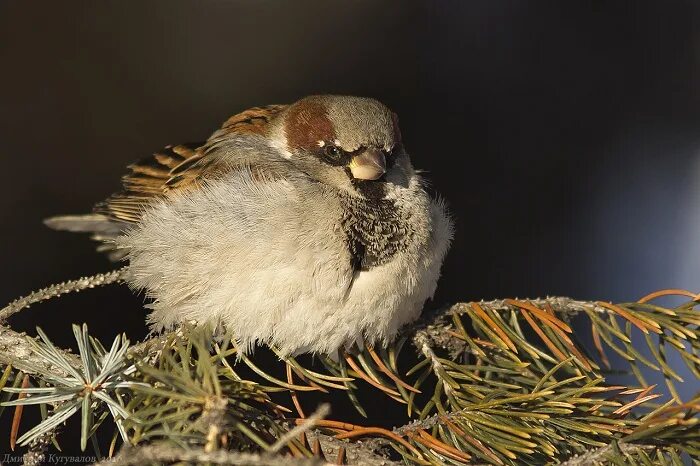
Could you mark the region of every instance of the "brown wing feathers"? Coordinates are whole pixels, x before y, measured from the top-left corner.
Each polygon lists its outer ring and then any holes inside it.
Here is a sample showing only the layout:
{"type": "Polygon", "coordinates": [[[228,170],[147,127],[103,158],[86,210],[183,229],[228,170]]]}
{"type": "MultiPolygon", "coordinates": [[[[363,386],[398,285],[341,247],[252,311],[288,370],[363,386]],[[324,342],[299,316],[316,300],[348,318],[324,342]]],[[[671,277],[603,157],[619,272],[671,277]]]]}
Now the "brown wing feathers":
{"type": "Polygon", "coordinates": [[[172,188],[167,184],[173,176],[172,172],[184,163],[191,167],[191,161],[201,158],[201,151],[196,150],[203,144],[197,143],[168,146],[152,155],[128,166],[129,172],[122,178],[123,190],[95,206],[94,211],[119,221],[136,222],[140,218],[144,205],[155,197],[164,195],[167,190],[172,188]]]}
{"type": "Polygon", "coordinates": [[[94,207],[95,212],[106,215],[115,220],[130,222],[137,222],[141,216],[144,205],[155,197],[163,195],[170,190],[183,188],[192,184],[210,165],[207,161],[208,149],[232,134],[264,134],[272,117],[284,109],[285,105],[270,105],[265,107],[254,107],[230,117],[204,144],[181,144],[174,146],[168,146],[162,150],[129,166],[129,172],[122,179],[124,190],[94,207]]]}
{"type": "Polygon", "coordinates": [[[127,224],[138,222],[146,205],[158,197],[166,195],[168,191],[184,188],[191,185],[204,173],[213,172],[216,168],[213,158],[206,157],[209,151],[232,134],[265,134],[271,119],[285,108],[282,104],[263,107],[254,107],[231,117],[204,143],[171,145],[154,154],[128,166],[128,172],[122,179],[123,189],[95,206],[92,214],[54,217],[45,220],[45,225],[58,230],[93,233],[92,238],[103,243],[97,249],[106,252],[112,260],[119,260],[126,252],[114,249],[113,239],[117,237],[127,224]]]}
{"type": "Polygon", "coordinates": [[[268,124],[271,118],[286,108],[286,105],[271,105],[260,107],[254,107],[232,116],[221,125],[223,126],[210,137],[208,142],[215,140],[232,133],[244,133],[263,134],[266,132],[268,124]]]}
{"type": "Polygon", "coordinates": [[[155,197],[164,195],[170,190],[187,187],[200,177],[211,165],[207,160],[207,150],[220,141],[233,134],[265,134],[271,118],[285,108],[282,104],[263,107],[255,107],[230,117],[205,143],[168,146],[162,150],[129,166],[129,172],[123,178],[123,191],[114,195],[94,208],[95,212],[106,215],[115,220],[130,222],[138,222],[144,206],[155,197]]]}

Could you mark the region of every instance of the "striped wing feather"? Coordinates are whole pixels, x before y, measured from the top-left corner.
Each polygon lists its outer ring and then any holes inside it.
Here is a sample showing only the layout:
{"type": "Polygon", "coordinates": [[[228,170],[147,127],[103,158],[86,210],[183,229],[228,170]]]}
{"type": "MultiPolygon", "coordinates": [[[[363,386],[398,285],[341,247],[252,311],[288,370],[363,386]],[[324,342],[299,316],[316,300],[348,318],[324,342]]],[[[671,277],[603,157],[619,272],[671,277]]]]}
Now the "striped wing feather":
{"type": "Polygon", "coordinates": [[[285,108],[282,104],[262,107],[254,107],[231,117],[204,143],[183,144],[167,146],[154,154],[128,166],[129,172],[122,178],[123,190],[95,206],[94,212],[105,216],[114,221],[132,223],[136,222],[140,219],[144,206],[156,197],[165,195],[168,191],[185,188],[192,185],[205,173],[209,173],[217,168],[207,157],[207,149],[232,134],[265,134],[271,118],[285,108]]]}

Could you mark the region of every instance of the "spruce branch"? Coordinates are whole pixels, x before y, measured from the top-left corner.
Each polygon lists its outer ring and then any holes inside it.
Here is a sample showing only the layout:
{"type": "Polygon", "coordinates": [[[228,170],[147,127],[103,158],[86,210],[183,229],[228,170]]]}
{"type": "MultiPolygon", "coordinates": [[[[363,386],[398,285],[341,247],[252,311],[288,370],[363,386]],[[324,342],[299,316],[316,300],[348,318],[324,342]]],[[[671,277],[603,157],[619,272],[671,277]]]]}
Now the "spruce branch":
{"type": "Polygon", "coordinates": [[[652,452],[657,448],[652,445],[643,445],[620,443],[615,442],[600,448],[595,449],[574,457],[562,463],[561,466],[588,466],[608,463],[611,457],[622,455],[634,455],[643,452],[652,452]]]}
{"type": "MultiPolygon", "coordinates": [[[[36,366],[32,368],[33,372],[51,386],[28,388],[4,388],[3,391],[24,395],[15,400],[4,402],[3,406],[21,406],[43,404],[57,406],[52,414],[20,437],[17,443],[24,445],[46,436],[77,412],[81,410],[81,449],[84,451],[93,430],[101,421],[95,423],[96,413],[103,405],[114,416],[117,426],[121,426],[121,421],[130,415],[122,406],[115,390],[122,385],[122,377],[127,367],[126,354],[129,344],[125,336],[117,337],[109,351],[105,350],[97,341],[89,337],[86,324],[81,327],[74,325],[73,330],[79,348],[81,365],[76,368],[65,356],[66,352],[58,349],[41,329],[37,328],[41,342],[31,339],[27,340],[33,348],[33,352],[62,371],[64,375],[56,375],[44,367],[36,366]]],[[[125,439],[127,434],[121,429],[125,439]]]]}
{"type": "MultiPolygon", "coordinates": [[[[680,464],[678,448],[674,448],[673,442],[682,442],[689,439],[697,439],[700,435],[700,416],[700,397],[679,405],[669,405],[658,409],[642,418],[640,424],[629,434],[602,447],[590,450],[580,455],[573,457],[561,464],[568,466],[576,466],[614,464],[622,463],[627,464],[644,464],[673,465],[680,464]]],[[[695,446],[685,450],[697,461],[700,449],[695,441],[695,446]]]]}
{"type": "Polygon", "coordinates": [[[169,443],[154,443],[156,444],[124,448],[114,457],[99,463],[95,463],[96,466],[140,466],[150,464],[161,464],[181,462],[186,463],[244,466],[266,466],[278,464],[283,464],[293,466],[322,466],[331,464],[318,458],[281,458],[271,454],[260,454],[219,450],[208,452],[201,448],[193,449],[178,448],[169,443]]]}
{"type": "MultiPolygon", "coordinates": [[[[375,466],[399,466],[406,463],[391,460],[376,452],[382,446],[382,442],[372,438],[368,441],[359,441],[351,442],[348,440],[340,440],[330,435],[326,435],[318,430],[307,433],[309,439],[313,442],[318,441],[327,459],[338,458],[341,451],[346,460],[347,464],[352,465],[375,466]]],[[[338,460],[336,463],[341,464],[338,460]]]]}
{"type": "MultiPolygon", "coordinates": [[[[46,374],[59,377],[64,377],[69,374],[62,367],[55,365],[48,360],[44,359],[42,355],[36,352],[35,348],[30,342],[30,337],[22,333],[19,333],[4,325],[0,325],[0,366],[11,366],[27,374],[33,375],[46,374]]],[[[64,350],[60,350],[63,358],[74,368],[80,368],[81,363],[78,357],[64,350]]]]}
{"type": "MultiPolygon", "coordinates": [[[[289,454],[302,463],[315,452],[323,456],[337,452],[351,461],[389,464],[386,448],[392,449],[406,461],[421,464],[537,464],[591,459],[601,464],[675,460],[682,452],[697,457],[700,453],[697,399],[681,404],[674,383],[684,383],[666,362],[668,350],[677,351],[695,378],[700,378],[700,337],[696,295],[682,290],[663,290],[631,303],[587,302],[561,298],[460,303],[438,311],[402,331],[403,338],[387,348],[357,348],[337,359],[318,357],[322,370],[294,357],[280,361],[287,377],[276,377],[273,367],[262,369],[248,356],[239,354],[234,338],[224,338],[212,343],[210,330],[184,327],[173,333],[154,337],[124,351],[118,391],[123,409],[130,414],[124,425],[125,442],[149,452],[150,446],[171,450],[178,458],[213,458],[221,452],[253,455],[254,461],[285,462],[289,454]],[[406,405],[410,423],[395,429],[355,425],[314,416],[304,419],[298,396],[292,398],[302,419],[289,418],[291,410],[271,400],[272,393],[345,391],[361,413],[357,394],[363,386],[406,405]],[[674,397],[660,405],[654,403],[660,395],[639,376],[639,388],[606,385],[605,350],[619,353],[637,376],[637,361],[664,375],[674,397]],[[577,315],[589,321],[597,358],[580,345],[568,322],[577,315]],[[654,298],[673,293],[693,298],[681,306],[666,308],[650,303],[654,298]],[[418,351],[418,362],[405,373],[398,363],[414,358],[400,354],[404,341],[409,340],[418,351]],[[303,426],[304,438],[313,438],[314,446],[297,437],[298,430],[288,428],[290,421],[303,426]],[[649,346],[652,359],[639,354],[633,338],[649,346]]],[[[80,358],[53,346],[49,365],[30,339],[0,326],[0,343],[12,340],[15,352],[38,360],[24,368],[38,380],[52,382],[79,372],[85,380],[97,375],[96,359],[84,356],[88,344],[102,357],[109,353],[85,334],[76,333],[81,351],[80,358]]],[[[15,364],[15,359],[0,352],[0,364],[15,364]]],[[[43,389],[42,396],[61,396],[43,389]]],[[[84,430],[90,439],[95,429],[84,430]]]]}
{"type": "Polygon", "coordinates": [[[330,405],[326,404],[322,404],[310,417],[306,418],[298,425],[281,436],[269,450],[270,453],[276,453],[283,449],[286,445],[296,437],[310,430],[316,426],[318,422],[327,416],[330,411],[330,405]]]}
{"type": "Polygon", "coordinates": [[[92,276],[85,277],[56,284],[43,288],[26,296],[16,299],[0,311],[0,323],[5,322],[12,315],[33,304],[60,296],[64,294],[83,291],[83,290],[100,286],[104,286],[118,282],[124,278],[127,271],[127,266],[105,273],[96,274],[92,276]]]}

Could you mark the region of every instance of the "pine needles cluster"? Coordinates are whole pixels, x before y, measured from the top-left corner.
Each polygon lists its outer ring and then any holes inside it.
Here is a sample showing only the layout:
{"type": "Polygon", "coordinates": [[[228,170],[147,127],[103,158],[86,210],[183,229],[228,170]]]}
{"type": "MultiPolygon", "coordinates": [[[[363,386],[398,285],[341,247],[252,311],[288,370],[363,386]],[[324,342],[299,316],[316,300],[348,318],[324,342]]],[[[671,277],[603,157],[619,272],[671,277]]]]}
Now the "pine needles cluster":
{"type": "MultiPolygon", "coordinates": [[[[277,367],[261,367],[253,357],[240,352],[232,335],[214,338],[210,329],[189,326],[132,346],[122,335],[108,349],[89,335],[86,325],[73,327],[80,354],[74,355],[52,344],[47,334],[38,329],[39,339],[24,336],[0,325],[1,404],[0,423],[10,426],[12,442],[26,449],[25,463],[38,465],[47,451],[59,442],[62,425],[75,422],[81,424],[81,447],[114,464],[350,464],[631,465],[700,464],[700,397],[682,401],[678,385],[700,386],[700,316],[697,296],[684,290],[664,290],[630,303],[585,302],[562,298],[461,303],[440,310],[402,331],[400,338],[387,348],[356,347],[337,357],[280,358],[277,367]],[[323,393],[342,390],[366,421],[362,426],[327,417],[327,405],[308,416],[298,394],[305,392],[323,393]],[[366,412],[360,400],[374,395],[405,406],[406,424],[388,429],[366,412]],[[18,432],[18,417],[27,405],[39,405],[43,421],[25,432],[18,432]],[[614,356],[637,381],[629,386],[611,384],[614,356]],[[643,376],[651,371],[662,375],[671,397],[665,398],[643,376]],[[673,294],[690,298],[678,307],[654,305],[656,298],[673,294]],[[673,352],[688,368],[693,380],[685,381],[669,362],[673,352]],[[96,434],[99,428],[112,431],[110,444],[101,444],[96,434]]],[[[10,312],[0,311],[0,320],[20,308],[15,302],[10,312]]],[[[39,295],[26,302],[40,301],[39,295]]]]}

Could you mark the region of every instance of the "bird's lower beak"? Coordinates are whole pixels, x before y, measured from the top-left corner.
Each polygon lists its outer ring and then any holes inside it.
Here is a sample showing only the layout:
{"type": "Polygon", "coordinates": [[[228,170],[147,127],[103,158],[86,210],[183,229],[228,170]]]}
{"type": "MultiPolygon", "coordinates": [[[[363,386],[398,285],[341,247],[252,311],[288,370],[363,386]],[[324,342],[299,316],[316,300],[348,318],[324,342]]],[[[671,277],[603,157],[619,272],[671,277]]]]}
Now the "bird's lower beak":
{"type": "Polygon", "coordinates": [[[364,180],[377,180],[386,173],[386,162],[384,154],[381,151],[372,149],[368,149],[353,157],[350,162],[349,168],[354,178],[364,180]]]}

